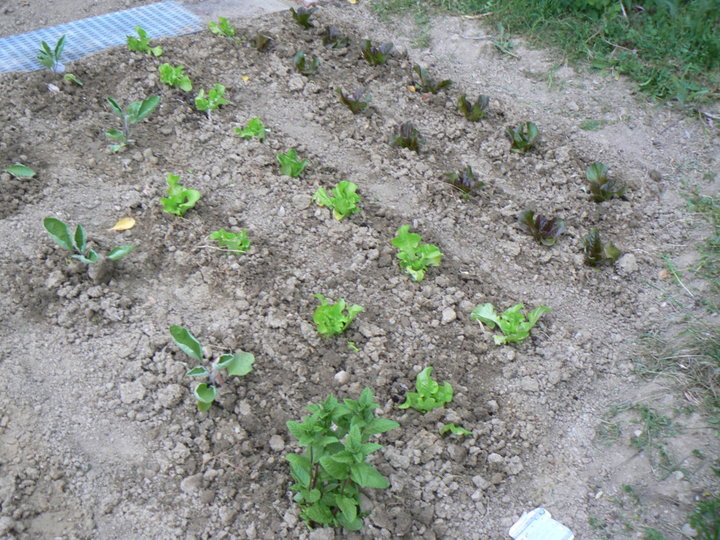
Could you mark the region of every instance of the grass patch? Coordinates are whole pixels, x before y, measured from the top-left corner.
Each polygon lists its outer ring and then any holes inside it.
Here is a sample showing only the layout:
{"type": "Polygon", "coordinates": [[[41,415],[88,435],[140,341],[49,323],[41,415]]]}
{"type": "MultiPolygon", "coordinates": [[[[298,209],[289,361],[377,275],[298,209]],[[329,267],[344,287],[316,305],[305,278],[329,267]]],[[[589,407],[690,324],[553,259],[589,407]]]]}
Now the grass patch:
{"type": "Polygon", "coordinates": [[[696,107],[720,99],[720,2],[712,0],[571,0],[379,0],[372,4],[375,11],[384,17],[410,12],[427,14],[431,8],[448,13],[468,15],[486,15],[486,20],[504,31],[523,33],[535,44],[562,48],[569,60],[586,61],[594,68],[629,76],[645,94],[662,101],[673,100],[696,107]]]}

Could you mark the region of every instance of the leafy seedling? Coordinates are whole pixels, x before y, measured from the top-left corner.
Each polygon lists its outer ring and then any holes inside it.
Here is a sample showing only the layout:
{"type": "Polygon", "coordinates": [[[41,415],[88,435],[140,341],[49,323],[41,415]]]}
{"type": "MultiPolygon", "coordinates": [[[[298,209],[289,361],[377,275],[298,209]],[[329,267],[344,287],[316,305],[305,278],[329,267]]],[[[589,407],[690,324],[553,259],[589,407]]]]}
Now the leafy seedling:
{"type": "Polygon", "coordinates": [[[133,141],[129,138],[131,126],[138,123],[150,115],[157,106],[160,100],[159,96],[151,96],[141,101],[133,102],[124,110],[117,101],[110,97],[105,98],[114,114],[120,118],[123,122],[123,126],[122,131],[113,129],[106,131],[106,136],[110,139],[117,142],[110,147],[114,153],[124,148],[129,143],[133,141]]]}
{"type": "Polygon", "coordinates": [[[520,213],[518,219],[522,229],[533,237],[539,243],[546,246],[551,246],[555,244],[560,236],[565,230],[565,221],[558,218],[549,219],[539,213],[537,216],[533,210],[525,210],[520,213]]]}
{"type": "Polygon", "coordinates": [[[346,309],[346,303],[344,299],[339,299],[334,304],[330,299],[326,299],[323,294],[317,293],[312,295],[321,301],[321,305],[316,308],[313,317],[318,333],[322,336],[327,338],[342,333],[364,308],[362,306],[353,304],[346,309]]]}
{"type": "Polygon", "coordinates": [[[332,196],[328,194],[324,188],[319,188],[313,196],[313,200],[320,206],[327,207],[332,209],[334,218],[339,221],[359,211],[357,204],[361,199],[356,192],[358,186],[354,183],[349,181],[340,181],[332,191],[332,196]]]}
{"type": "Polygon", "coordinates": [[[614,197],[623,197],[626,191],[626,186],[614,179],[609,179],[607,175],[608,169],[602,162],[595,162],[589,166],[586,172],[586,176],[589,182],[589,187],[593,200],[598,203],[610,200],[614,197]]]}
{"type": "Polygon", "coordinates": [[[506,131],[506,135],[511,142],[511,151],[518,153],[525,153],[528,151],[535,145],[539,138],[539,131],[536,125],[532,122],[527,122],[515,127],[508,127],[506,131]]]}
{"type": "Polygon", "coordinates": [[[169,86],[179,88],[184,91],[188,92],[192,90],[192,84],[188,76],[184,72],[184,66],[173,66],[169,63],[161,64],[158,69],[161,77],[161,81],[169,86]]]}
{"type": "Polygon", "coordinates": [[[232,40],[236,34],[236,28],[232,26],[229,22],[227,18],[223,17],[219,17],[218,22],[211,21],[208,23],[208,27],[211,32],[216,35],[220,35],[232,40]]]}
{"type": "Polygon", "coordinates": [[[436,94],[441,90],[450,86],[454,83],[450,80],[445,80],[437,81],[431,77],[425,68],[417,64],[413,66],[413,71],[417,74],[418,80],[413,81],[413,87],[422,93],[429,93],[436,94]]]}
{"type": "Polygon", "coordinates": [[[220,247],[227,248],[228,253],[240,254],[245,253],[250,249],[251,242],[247,235],[247,230],[243,229],[238,233],[230,232],[224,229],[220,229],[213,232],[209,235],[210,239],[215,240],[220,247]]]}
{"type": "Polygon", "coordinates": [[[489,97],[485,95],[481,95],[473,102],[468,101],[464,93],[458,100],[458,109],[468,121],[475,122],[480,121],[486,117],[487,109],[489,105],[489,97]]]}
{"type": "Polygon", "coordinates": [[[5,168],[4,171],[12,176],[17,179],[28,179],[32,178],[36,175],[36,171],[20,163],[16,163],[5,168]]]}
{"type": "MultiPolygon", "coordinates": [[[[237,350],[234,354],[223,354],[211,364],[209,369],[202,365],[196,366],[187,372],[185,376],[196,377],[207,377],[209,381],[198,384],[194,390],[194,395],[197,401],[199,411],[208,411],[217,397],[217,389],[225,383],[225,376],[220,372],[224,370],[228,376],[244,376],[252,371],[255,359],[252,353],[237,350]]],[[[187,329],[181,326],[171,326],[169,331],[176,345],[184,352],[196,360],[202,362],[204,358],[201,344],[187,329]]]]}
{"type": "Polygon", "coordinates": [[[446,381],[441,385],[431,377],[433,367],[426,367],[416,376],[416,392],[408,392],[406,395],[406,400],[403,404],[399,405],[400,409],[412,408],[424,414],[438,407],[442,407],[453,399],[453,388],[450,383],[446,381]]]}
{"type": "Polygon", "coordinates": [[[470,165],[467,165],[464,169],[454,172],[445,174],[449,183],[454,187],[459,190],[465,195],[469,195],[474,191],[480,189],[484,186],[484,183],[478,180],[477,176],[473,171],[470,165]]]}
{"type": "Polygon", "coordinates": [[[602,243],[598,229],[593,227],[589,233],[582,239],[582,249],[585,259],[586,264],[593,266],[599,266],[606,263],[613,263],[621,256],[621,251],[610,242],[602,243]]]}
{"type": "Polygon", "coordinates": [[[359,88],[350,93],[345,92],[344,88],[337,88],[336,91],[339,97],[339,101],[347,107],[354,114],[358,114],[367,108],[371,100],[371,96],[367,94],[365,88],[359,88]]]}
{"type": "Polygon", "coordinates": [[[317,10],[318,9],[314,7],[309,9],[305,7],[300,7],[296,10],[290,7],[290,11],[293,18],[299,25],[306,29],[310,29],[314,26],[310,19],[317,10]]]}
{"type": "Polygon", "coordinates": [[[64,66],[60,61],[64,48],[67,36],[63,35],[57,41],[54,48],[52,48],[44,41],[41,42],[41,46],[38,52],[38,56],[37,58],[43,66],[55,73],[60,73],[64,72],[64,66]]]}
{"type": "Polygon", "coordinates": [[[249,44],[259,52],[263,52],[267,51],[271,49],[273,45],[273,40],[271,37],[261,33],[257,33],[254,37],[249,40],[249,44]]]}
{"type": "Polygon", "coordinates": [[[393,44],[389,42],[379,45],[375,45],[368,39],[362,41],[361,46],[361,53],[364,59],[371,65],[376,66],[385,64],[393,50],[394,46],[393,44]]]}
{"type": "Polygon", "coordinates": [[[325,30],[322,34],[322,39],[323,45],[327,48],[341,48],[348,47],[350,43],[349,38],[343,34],[338,30],[334,27],[328,25],[325,30]]]}
{"type": "Polygon", "coordinates": [[[293,58],[293,64],[296,70],[303,75],[308,76],[316,74],[319,68],[320,61],[318,57],[314,55],[311,57],[307,57],[303,51],[298,51],[293,58]]]}
{"type": "Polygon", "coordinates": [[[277,158],[280,165],[280,170],[281,174],[295,178],[299,177],[307,166],[308,160],[306,159],[300,160],[295,149],[290,149],[284,154],[278,154],[277,158]]]}
{"type": "Polygon", "coordinates": [[[379,444],[369,442],[371,437],[399,427],[398,423],[388,419],[375,417],[374,412],[378,407],[370,388],[364,388],[358,400],[345,399],[341,404],[332,394],[322,402],[306,407],[311,414],[303,417],[301,422],[287,421],[287,427],[292,435],[304,449],[302,454],[286,454],[294,484],[289,487],[295,494],[293,499],[301,508],[300,518],[311,528],[319,526],[342,527],[348,530],[358,530],[362,528],[364,514],[360,506],[360,488],[387,489],[390,483],[380,472],[367,461],[369,455],[383,447],[379,444]]]}
{"type": "Polygon", "coordinates": [[[506,34],[503,25],[500,23],[498,23],[498,36],[491,41],[498,51],[513,57],[519,60],[519,56],[513,52],[514,46],[510,39],[506,34]]]}
{"type": "Polygon", "coordinates": [[[410,225],[403,225],[398,230],[392,241],[392,245],[400,250],[396,255],[399,260],[400,267],[416,281],[422,281],[429,266],[439,266],[442,259],[443,255],[437,246],[430,244],[421,243],[422,237],[418,234],[409,232],[410,225]]]}
{"type": "Polygon", "coordinates": [[[66,73],[63,77],[64,80],[71,83],[81,87],[85,86],[84,85],[84,83],[76,76],[72,73],[66,73]]]}
{"type": "Polygon", "coordinates": [[[390,137],[390,143],[395,146],[405,148],[419,153],[420,146],[424,141],[411,122],[406,122],[401,124],[390,137]]]}
{"type": "Polygon", "coordinates": [[[449,434],[455,435],[460,437],[470,435],[473,433],[471,431],[464,428],[453,423],[449,423],[444,425],[440,428],[439,432],[441,436],[445,436],[449,434]]]}
{"type": "Polygon", "coordinates": [[[234,128],[234,131],[243,138],[256,138],[263,142],[265,141],[267,130],[260,118],[256,117],[249,120],[243,128],[234,128]]]}
{"type": "Polygon", "coordinates": [[[148,36],[146,31],[141,26],[136,26],[135,29],[138,37],[127,35],[127,45],[129,50],[149,54],[147,55],[158,57],[163,54],[163,50],[160,46],[150,47],[149,43],[151,38],[148,36]]]}
{"type": "Polygon", "coordinates": [[[195,98],[195,103],[196,107],[199,111],[206,112],[209,120],[211,120],[212,111],[217,110],[221,105],[225,105],[229,102],[223,97],[226,89],[222,84],[217,83],[208,91],[207,96],[202,88],[195,98]]]}
{"type": "Polygon", "coordinates": [[[201,197],[200,191],[186,188],[179,184],[180,175],[167,174],[166,178],[168,185],[166,192],[168,196],[160,199],[164,211],[168,212],[181,217],[199,201],[201,197]]]}
{"type": "MultiPolygon", "coordinates": [[[[85,264],[91,264],[100,261],[102,256],[88,247],[85,230],[83,226],[78,224],[73,235],[71,236],[69,227],[65,223],[58,219],[50,217],[46,217],[43,221],[44,228],[52,239],[62,248],[72,253],[71,257],[76,259],[85,264]]],[[[135,246],[129,245],[114,248],[104,257],[112,261],[117,261],[133,250],[135,246]]]]}
{"type": "Polygon", "coordinates": [[[552,311],[548,306],[539,306],[526,315],[521,311],[524,306],[522,303],[517,304],[504,312],[499,317],[496,313],[492,303],[487,303],[476,307],[471,314],[471,320],[477,320],[487,325],[490,329],[494,329],[497,325],[504,335],[493,335],[494,341],[497,345],[512,343],[519,343],[529,337],[531,328],[536,324],[540,317],[544,314],[552,311]]]}

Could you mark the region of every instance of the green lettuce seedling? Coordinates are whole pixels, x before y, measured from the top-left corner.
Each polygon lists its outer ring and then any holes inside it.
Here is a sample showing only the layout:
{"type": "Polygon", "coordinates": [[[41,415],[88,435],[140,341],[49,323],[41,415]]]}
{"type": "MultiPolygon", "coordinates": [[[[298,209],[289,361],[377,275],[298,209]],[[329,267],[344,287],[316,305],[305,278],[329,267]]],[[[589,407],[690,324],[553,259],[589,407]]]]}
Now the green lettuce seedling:
{"type": "Polygon", "coordinates": [[[243,128],[234,128],[234,131],[243,138],[256,138],[263,142],[266,140],[266,132],[268,131],[259,118],[256,117],[249,120],[243,128]]]}
{"type": "Polygon", "coordinates": [[[126,147],[128,143],[133,142],[129,139],[131,126],[138,123],[150,115],[157,106],[160,100],[159,96],[151,96],[141,101],[133,102],[124,110],[117,101],[110,97],[106,99],[115,115],[119,117],[123,122],[123,126],[122,131],[113,129],[106,131],[106,137],[118,143],[110,145],[111,151],[116,152],[126,147]]]}
{"type": "Polygon", "coordinates": [[[391,145],[409,149],[418,153],[420,146],[424,141],[411,122],[404,122],[394,131],[389,140],[391,145]]]}
{"type": "Polygon", "coordinates": [[[582,239],[582,249],[586,264],[593,266],[599,266],[606,263],[613,263],[621,256],[621,251],[610,242],[602,243],[598,229],[593,227],[589,233],[582,239]]]}
{"type": "Polygon", "coordinates": [[[166,192],[168,196],[160,199],[164,211],[174,214],[181,217],[199,201],[201,197],[200,191],[186,188],[179,184],[180,175],[167,174],[166,178],[168,185],[166,192]]]}
{"type": "Polygon", "coordinates": [[[539,306],[526,315],[521,311],[524,307],[523,303],[517,304],[504,312],[498,317],[491,302],[475,307],[471,314],[471,319],[480,321],[493,330],[497,325],[504,335],[494,335],[494,340],[497,345],[509,343],[519,343],[529,337],[531,328],[536,324],[540,317],[544,314],[552,311],[548,306],[539,306]]]}
{"type": "Polygon", "coordinates": [[[223,229],[220,229],[213,232],[209,235],[209,238],[216,241],[219,246],[226,248],[228,252],[238,254],[247,252],[250,248],[251,242],[247,235],[247,229],[243,229],[241,232],[237,233],[230,232],[223,229]]]}
{"type": "MultiPolygon", "coordinates": [[[[86,233],[84,227],[78,224],[72,237],[69,228],[65,223],[58,219],[50,217],[46,217],[43,221],[44,227],[51,238],[62,248],[72,253],[71,257],[76,259],[85,264],[90,264],[98,262],[102,256],[87,246],[86,233]]],[[[135,246],[129,245],[114,248],[104,257],[112,261],[117,261],[133,250],[135,246]]]]}
{"type": "Polygon", "coordinates": [[[20,163],[16,163],[5,168],[4,171],[18,179],[28,179],[32,178],[36,175],[36,171],[20,163]]]}
{"type": "Polygon", "coordinates": [[[306,407],[311,414],[303,417],[301,422],[287,421],[287,427],[292,435],[305,450],[302,454],[286,454],[294,484],[289,487],[295,494],[293,499],[301,508],[300,518],[311,528],[319,526],[342,527],[348,530],[361,530],[364,514],[360,507],[360,488],[387,489],[390,483],[380,472],[367,461],[369,455],[383,447],[379,444],[369,442],[371,437],[399,427],[398,423],[388,419],[374,417],[374,411],[379,407],[370,388],[364,388],[358,400],[345,399],[341,404],[332,394],[323,401],[306,407]]]}
{"type": "Polygon", "coordinates": [[[39,49],[37,58],[43,66],[55,73],[60,73],[64,72],[64,66],[60,61],[64,49],[66,38],[63,34],[56,43],[54,48],[52,48],[44,41],[41,42],[41,48],[39,49]]]}
{"type": "Polygon", "coordinates": [[[135,30],[139,37],[129,36],[131,35],[126,36],[128,49],[131,51],[145,53],[151,56],[159,57],[163,54],[163,50],[160,46],[150,47],[149,43],[151,38],[147,34],[145,30],[139,26],[135,26],[135,30]]]}
{"type": "Polygon", "coordinates": [[[392,241],[392,245],[400,250],[397,255],[400,267],[416,281],[422,281],[429,266],[439,266],[443,255],[437,246],[430,244],[425,244],[421,243],[422,237],[418,234],[409,232],[410,225],[403,225],[398,230],[395,237],[392,241]]]}
{"type": "Polygon", "coordinates": [[[339,101],[350,109],[353,114],[357,114],[363,111],[369,104],[371,100],[371,96],[367,94],[365,88],[360,88],[355,90],[351,93],[346,93],[343,88],[337,88],[336,91],[339,97],[339,101]]]}
{"type": "Polygon", "coordinates": [[[184,91],[188,92],[192,90],[192,84],[188,76],[184,72],[184,66],[179,65],[177,66],[173,66],[167,62],[158,67],[162,82],[172,87],[177,87],[184,91]]]}
{"type": "Polygon", "coordinates": [[[508,127],[506,131],[506,135],[511,142],[511,151],[518,153],[525,153],[531,149],[537,142],[539,138],[539,131],[535,123],[530,122],[526,122],[516,127],[508,127]]]}
{"type": "Polygon", "coordinates": [[[369,39],[365,39],[361,44],[361,52],[364,59],[370,64],[374,66],[385,64],[393,50],[394,45],[390,42],[379,45],[373,45],[369,39]]]}
{"type": "Polygon", "coordinates": [[[465,94],[460,96],[458,103],[458,109],[465,117],[468,121],[477,122],[485,118],[487,109],[489,104],[489,97],[485,95],[481,95],[473,102],[468,101],[465,94]]]}
{"type": "Polygon", "coordinates": [[[449,423],[442,426],[439,431],[440,435],[444,436],[449,433],[453,435],[460,436],[464,436],[473,434],[468,430],[461,426],[457,426],[457,425],[453,423],[449,423]]]}
{"type": "Polygon", "coordinates": [[[319,206],[323,206],[332,209],[334,218],[339,221],[359,211],[357,204],[361,200],[360,196],[356,194],[357,185],[352,182],[346,181],[340,181],[332,191],[333,195],[329,196],[324,188],[319,188],[314,195],[313,199],[319,206]]]}
{"type": "Polygon", "coordinates": [[[532,210],[525,210],[519,214],[518,220],[522,229],[529,234],[539,243],[546,246],[551,246],[555,244],[560,236],[565,230],[565,221],[558,218],[547,218],[543,215],[537,214],[532,210]]]}
{"type": "Polygon", "coordinates": [[[607,201],[615,197],[623,197],[626,191],[626,186],[620,182],[614,179],[609,179],[607,175],[608,169],[602,162],[595,162],[589,166],[586,172],[586,176],[589,182],[589,187],[592,197],[595,202],[602,202],[607,201]]]}
{"type": "Polygon", "coordinates": [[[234,38],[236,34],[236,29],[229,22],[227,18],[220,16],[217,23],[212,21],[208,22],[208,27],[213,34],[220,35],[230,39],[234,38]]]}
{"type": "MultiPolygon", "coordinates": [[[[223,385],[225,377],[220,372],[224,370],[228,376],[244,376],[252,371],[255,359],[252,353],[237,350],[234,354],[223,354],[215,361],[211,363],[210,370],[201,365],[193,368],[187,372],[185,376],[196,377],[208,377],[208,382],[198,384],[194,390],[194,394],[199,411],[208,411],[217,397],[217,389],[223,385]]],[[[176,345],[184,352],[196,360],[202,362],[203,358],[202,346],[196,338],[185,328],[181,326],[171,326],[169,331],[176,345]]]]}
{"type": "Polygon", "coordinates": [[[347,328],[360,312],[365,309],[361,306],[353,304],[346,309],[346,303],[344,299],[340,299],[334,304],[330,299],[326,299],[323,294],[317,293],[312,295],[321,301],[321,305],[316,308],[313,317],[318,333],[324,337],[329,337],[340,334],[347,328]]]}
{"type": "Polygon", "coordinates": [[[298,51],[293,58],[293,64],[297,71],[303,75],[308,76],[315,75],[318,71],[320,63],[319,59],[315,54],[311,57],[307,57],[303,51],[298,51]]]}
{"type": "Polygon", "coordinates": [[[225,92],[226,88],[221,84],[216,83],[208,92],[206,96],[205,90],[201,89],[195,99],[196,108],[200,111],[206,112],[209,120],[211,120],[211,115],[212,111],[216,110],[221,106],[227,104],[228,102],[223,96],[225,92]]]}
{"type": "Polygon", "coordinates": [[[416,388],[417,392],[408,392],[406,395],[406,400],[403,404],[399,405],[400,409],[412,408],[424,414],[438,407],[442,407],[453,399],[453,389],[450,383],[446,381],[441,385],[433,379],[431,375],[433,367],[426,367],[416,376],[416,388]]]}
{"type": "Polygon", "coordinates": [[[450,86],[454,83],[450,80],[445,80],[437,81],[431,77],[425,68],[417,64],[413,66],[413,71],[418,75],[418,80],[413,82],[413,86],[422,93],[429,93],[436,94],[441,90],[450,86]]]}
{"type": "Polygon", "coordinates": [[[281,168],[281,174],[295,178],[299,177],[307,166],[308,160],[306,159],[300,160],[295,149],[290,149],[284,154],[278,154],[277,158],[281,168]]]}
{"type": "Polygon", "coordinates": [[[314,26],[310,20],[312,16],[318,9],[314,7],[309,9],[305,7],[300,7],[296,10],[290,7],[290,11],[294,20],[301,26],[306,29],[310,29],[314,26]]]}

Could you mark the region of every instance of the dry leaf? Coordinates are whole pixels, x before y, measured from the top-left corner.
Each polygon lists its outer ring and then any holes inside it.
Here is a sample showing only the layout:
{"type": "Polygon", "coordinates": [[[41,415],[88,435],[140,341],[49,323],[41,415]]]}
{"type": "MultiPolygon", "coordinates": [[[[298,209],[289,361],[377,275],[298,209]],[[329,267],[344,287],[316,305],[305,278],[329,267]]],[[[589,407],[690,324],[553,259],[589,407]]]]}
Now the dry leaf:
{"type": "Polygon", "coordinates": [[[410,85],[406,87],[408,88],[407,89],[412,92],[416,92],[416,90],[415,86],[411,85],[410,85]]]}
{"type": "Polygon", "coordinates": [[[658,277],[661,281],[662,280],[668,279],[670,277],[670,273],[665,269],[663,269],[659,272],[658,277]]]}
{"type": "Polygon", "coordinates": [[[250,77],[246,75],[243,75],[241,78],[243,81],[247,83],[249,81],[250,77]]]}
{"type": "Polygon", "coordinates": [[[117,231],[123,231],[128,230],[134,227],[136,223],[135,219],[131,217],[126,217],[119,220],[110,230],[117,231]]]}
{"type": "Polygon", "coordinates": [[[355,4],[357,3],[357,0],[347,0],[350,2],[348,3],[355,4]]]}

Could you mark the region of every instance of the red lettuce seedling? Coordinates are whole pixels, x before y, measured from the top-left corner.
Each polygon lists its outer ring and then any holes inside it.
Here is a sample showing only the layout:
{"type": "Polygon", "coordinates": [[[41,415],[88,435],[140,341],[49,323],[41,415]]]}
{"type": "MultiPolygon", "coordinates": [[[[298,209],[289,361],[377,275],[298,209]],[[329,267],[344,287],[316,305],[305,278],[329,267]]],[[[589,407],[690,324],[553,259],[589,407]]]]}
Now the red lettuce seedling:
{"type": "Polygon", "coordinates": [[[484,183],[479,180],[469,164],[464,169],[454,172],[445,174],[449,182],[452,186],[461,191],[467,196],[475,190],[483,187],[484,183]]]}
{"type": "Polygon", "coordinates": [[[589,186],[594,202],[601,202],[607,201],[615,197],[623,197],[627,188],[620,182],[614,179],[609,179],[607,175],[608,169],[602,162],[595,162],[586,170],[586,176],[589,181],[589,186]]]}
{"type": "Polygon", "coordinates": [[[393,50],[394,45],[390,42],[375,46],[368,38],[361,43],[361,52],[364,59],[370,64],[375,66],[385,64],[387,61],[389,56],[393,50]]]}
{"type": "Polygon", "coordinates": [[[471,319],[480,321],[493,330],[497,325],[503,334],[502,336],[494,335],[494,340],[497,345],[512,343],[518,343],[529,337],[530,330],[537,322],[542,315],[552,311],[548,306],[539,306],[526,315],[521,311],[524,307],[522,303],[517,304],[500,315],[496,314],[492,303],[487,303],[475,308],[471,314],[471,319]]]}
{"type": "Polygon", "coordinates": [[[290,7],[290,11],[294,20],[301,26],[306,29],[310,29],[314,26],[310,20],[312,16],[318,9],[315,7],[309,9],[305,7],[300,7],[296,10],[290,7]]]}
{"type": "Polygon", "coordinates": [[[531,149],[536,143],[539,137],[539,131],[536,125],[532,122],[527,122],[515,127],[508,127],[506,131],[506,135],[511,142],[511,151],[518,153],[525,153],[531,149]]]}
{"type": "Polygon", "coordinates": [[[489,97],[485,95],[481,95],[473,102],[468,101],[464,93],[458,100],[458,109],[465,117],[468,121],[477,122],[485,118],[487,109],[489,104],[489,97]]]}
{"type": "Polygon", "coordinates": [[[519,221],[523,230],[531,235],[539,243],[546,246],[551,246],[555,244],[558,238],[565,230],[565,221],[558,218],[549,219],[539,213],[537,216],[533,210],[525,210],[519,214],[519,221]]]}
{"type": "Polygon", "coordinates": [[[306,54],[302,51],[298,51],[293,58],[293,64],[297,71],[303,75],[308,76],[316,74],[319,68],[320,62],[318,57],[314,55],[311,57],[306,57],[306,54]]]}
{"type": "Polygon", "coordinates": [[[323,45],[327,48],[343,48],[349,46],[350,42],[349,38],[343,34],[338,30],[334,27],[328,25],[322,35],[323,45]]]}
{"type": "Polygon", "coordinates": [[[441,385],[431,377],[432,367],[426,367],[416,376],[416,388],[417,392],[408,392],[406,395],[406,400],[403,404],[399,405],[400,409],[412,408],[424,414],[436,408],[441,407],[453,400],[454,391],[450,383],[446,381],[441,385]]]}
{"type": "Polygon", "coordinates": [[[339,101],[349,108],[353,114],[357,114],[363,111],[369,104],[371,100],[371,96],[367,94],[365,88],[359,88],[348,94],[343,88],[337,88],[336,91],[339,97],[339,101]]]}
{"type": "Polygon", "coordinates": [[[419,153],[420,144],[424,142],[418,131],[414,128],[413,124],[409,122],[405,122],[399,126],[396,130],[390,137],[390,143],[395,146],[406,148],[419,153]]]}
{"type": "Polygon", "coordinates": [[[620,256],[622,252],[610,242],[602,243],[598,229],[593,227],[589,233],[582,239],[582,250],[585,257],[585,262],[591,266],[598,266],[607,263],[614,263],[620,256]]]}
{"type": "Polygon", "coordinates": [[[257,33],[255,37],[251,38],[248,43],[259,52],[264,52],[270,50],[273,46],[273,40],[271,37],[261,33],[257,33]]]}
{"type": "Polygon", "coordinates": [[[413,71],[417,74],[419,81],[413,81],[413,86],[419,91],[423,93],[429,93],[436,94],[441,90],[450,86],[454,83],[450,80],[445,80],[437,81],[431,77],[425,68],[417,64],[413,66],[413,71]]]}

